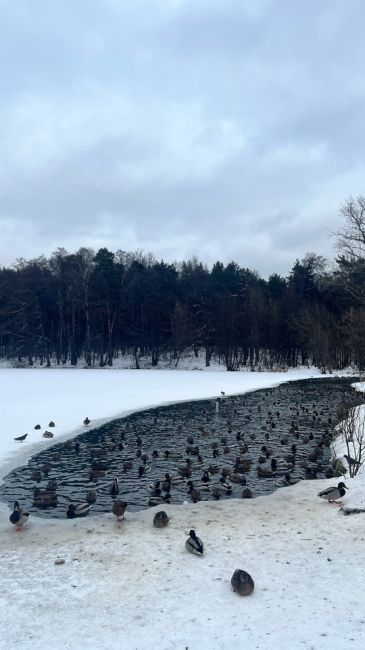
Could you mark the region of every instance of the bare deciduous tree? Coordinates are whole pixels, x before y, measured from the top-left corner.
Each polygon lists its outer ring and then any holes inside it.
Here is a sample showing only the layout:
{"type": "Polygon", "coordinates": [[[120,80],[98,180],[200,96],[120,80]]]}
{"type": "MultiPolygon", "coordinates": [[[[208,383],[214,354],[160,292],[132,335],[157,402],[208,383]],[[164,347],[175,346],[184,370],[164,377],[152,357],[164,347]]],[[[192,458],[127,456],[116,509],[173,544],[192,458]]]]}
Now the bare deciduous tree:
{"type": "Polygon", "coordinates": [[[351,197],[345,201],[340,210],[341,215],[344,217],[345,223],[343,230],[335,233],[339,250],[343,254],[348,258],[357,260],[365,258],[365,195],[360,195],[355,198],[351,197]]]}
{"type": "Polygon", "coordinates": [[[363,406],[353,406],[343,405],[340,410],[340,416],[344,418],[338,427],[338,429],[346,446],[347,453],[345,455],[348,464],[350,477],[354,477],[359,472],[365,461],[365,410],[363,406]]]}

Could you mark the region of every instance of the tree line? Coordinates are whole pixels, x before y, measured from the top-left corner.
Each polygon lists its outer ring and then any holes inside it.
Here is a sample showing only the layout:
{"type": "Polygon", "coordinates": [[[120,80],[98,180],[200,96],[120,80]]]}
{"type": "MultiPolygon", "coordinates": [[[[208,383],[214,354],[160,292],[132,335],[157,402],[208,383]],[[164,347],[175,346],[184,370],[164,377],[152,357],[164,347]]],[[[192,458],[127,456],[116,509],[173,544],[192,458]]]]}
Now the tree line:
{"type": "Polygon", "coordinates": [[[327,370],[344,367],[351,363],[361,368],[365,365],[364,325],[365,321],[365,241],[364,230],[365,199],[348,200],[342,209],[345,219],[345,229],[337,234],[340,254],[330,269],[323,257],[311,253],[296,261],[288,277],[272,274],[266,281],[253,271],[232,262],[225,264],[218,261],[210,269],[196,258],[171,265],[142,253],[112,252],[105,248],[95,251],[84,247],[72,254],[60,248],[48,258],[22,259],[9,268],[0,269],[0,358],[31,365],[36,362],[49,365],[54,359],[57,364],[112,366],[115,359],[125,354],[133,354],[136,369],[145,356],[154,367],[162,356],[168,356],[175,366],[188,349],[198,355],[204,352],[206,366],[217,355],[228,370],[237,370],[241,367],[264,368],[312,363],[327,370]]]}

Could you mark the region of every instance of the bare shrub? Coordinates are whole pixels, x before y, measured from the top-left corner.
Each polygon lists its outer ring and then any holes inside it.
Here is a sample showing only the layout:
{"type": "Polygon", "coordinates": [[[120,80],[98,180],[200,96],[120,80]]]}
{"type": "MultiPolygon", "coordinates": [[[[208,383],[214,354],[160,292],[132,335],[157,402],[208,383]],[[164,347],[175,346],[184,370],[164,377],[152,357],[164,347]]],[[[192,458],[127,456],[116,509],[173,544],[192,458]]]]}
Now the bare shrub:
{"type": "Polygon", "coordinates": [[[344,455],[348,464],[350,477],[354,477],[359,472],[365,461],[365,408],[361,406],[355,406],[343,405],[340,410],[339,415],[342,420],[338,426],[338,430],[346,446],[347,453],[344,455]]]}

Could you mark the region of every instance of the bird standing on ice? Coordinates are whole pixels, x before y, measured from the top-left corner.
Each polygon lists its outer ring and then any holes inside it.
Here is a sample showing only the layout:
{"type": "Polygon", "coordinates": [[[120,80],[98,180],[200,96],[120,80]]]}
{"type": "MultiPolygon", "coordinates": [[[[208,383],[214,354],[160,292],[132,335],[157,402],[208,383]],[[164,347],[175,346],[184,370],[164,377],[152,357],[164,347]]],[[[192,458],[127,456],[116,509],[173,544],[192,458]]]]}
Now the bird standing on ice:
{"type": "Polygon", "coordinates": [[[345,496],[346,492],[349,488],[342,482],[339,482],[337,487],[335,486],[330,487],[318,493],[319,497],[326,500],[331,503],[341,504],[341,502],[336,500],[345,496]]]}
{"type": "Polygon", "coordinates": [[[16,526],[16,531],[20,531],[25,523],[28,521],[30,514],[20,508],[18,500],[14,502],[14,508],[9,518],[11,523],[16,526]]]}
{"type": "Polygon", "coordinates": [[[127,507],[128,503],[124,501],[120,500],[116,500],[115,502],[114,500],[112,511],[115,516],[116,516],[118,521],[120,521],[125,518],[124,517],[125,511],[127,507]]]}

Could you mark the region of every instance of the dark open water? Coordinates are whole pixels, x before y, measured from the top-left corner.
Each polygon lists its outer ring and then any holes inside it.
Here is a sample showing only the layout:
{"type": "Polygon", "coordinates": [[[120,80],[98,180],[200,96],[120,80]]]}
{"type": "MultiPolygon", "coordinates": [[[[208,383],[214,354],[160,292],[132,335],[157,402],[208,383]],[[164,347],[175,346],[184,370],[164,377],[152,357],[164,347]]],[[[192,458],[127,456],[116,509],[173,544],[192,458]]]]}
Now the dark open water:
{"type": "MultiPolygon", "coordinates": [[[[317,453],[318,443],[331,433],[338,421],[337,412],[342,402],[352,400],[358,404],[359,398],[349,385],[355,380],[333,378],[292,382],[275,388],[219,399],[218,408],[216,400],[180,403],[139,412],[84,433],[71,441],[53,446],[31,458],[27,465],[17,468],[8,475],[0,489],[0,499],[12,505],[16,499],[33,514],[44,517],[64,518],[69,502],[84,501],[89,490],[97,493],[90,515],[111,511],[113,498],[109,492],[113,477],[119,477],[119,497],[127,501],[129,510],[135,511],[148,507],[149,493],[148,485],[159,479],[163,479],[166,472],[178,477],[178,468],[184,466],[187,457],[193,462],[191,480],[200,484],[203,471],[211,465],[234,470],[236,457],[252,461],[251,467],[242,474],[255,497],[275,491],[281,476],[260,479],[257,472],[262,445],[266,445],[272,451],[268,461],[260,466],[270,469],[271,458],[282,459],[291,454],[292,443],[296,445],[295,461],[291,473],[293,477],[323,478],[330,459],[330,450],[325,447],[317,453]],[[50,480],[56,482],[56,503],[50,507],[40,507],[35,499],[35,490],[45,491],[50,480]],[[140,478],[137,470],[144,462],[137,456],[140,452],[149,456],[145,466],[147,472],[140,478]],[[197,455],[188,452],[187,447],[198,447],[203,462],[198,462],[197,455]],[[133,469],[124,472],[123,465],[129,461],[133,463],[133,469]],[[213,447],[220,453],[214,458],[213,447]],[[242,448],[244,444],[249,448],[245,453],[242,448]],[[241,433],[241,440],[237,440],[237,433],[241,433]],[[153,451],[160,455],[154,459],[153,451]],[[166,449],[171,453],[165,458],[166,449]],[[192,436],[193,442],[186,442],[192,436]]],[[[186,480],[171,488],[171,503],[180,503],[189,499],[186,480]]],[[[234,483],[232,493],[221,498],[240,497],[244,486],[234,483]]],[[[219,485],[220,472],[212,475],[210,485],[219,485]]],[[[213,498],[210,492],[201,491],[202,500],[213,498]]]]}

